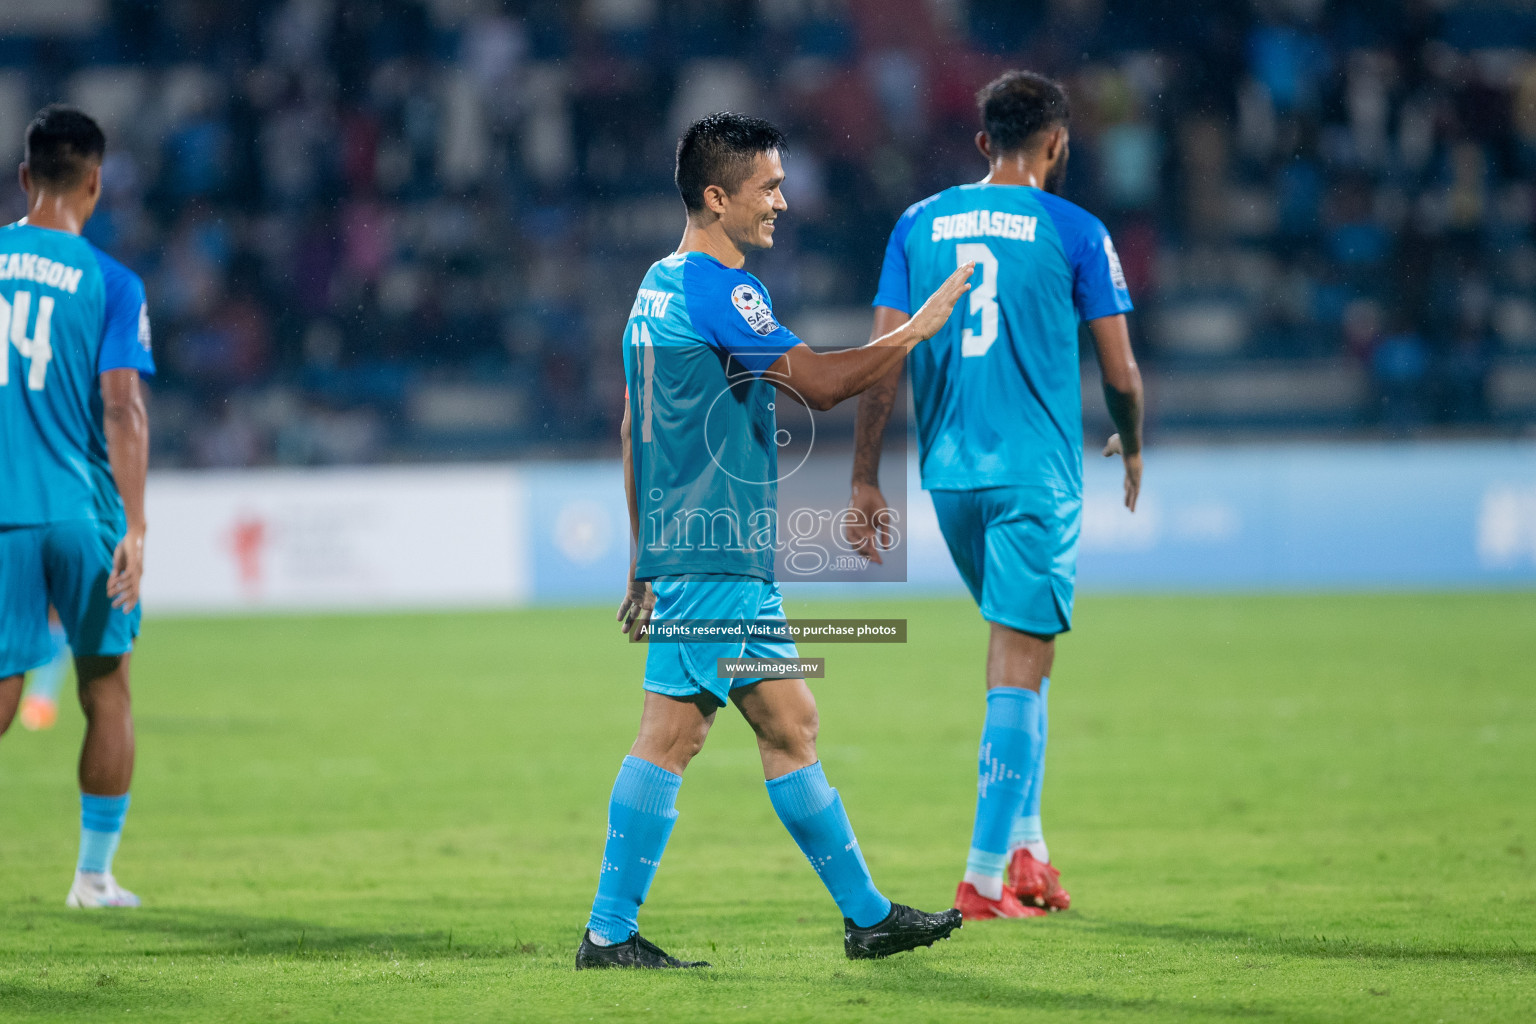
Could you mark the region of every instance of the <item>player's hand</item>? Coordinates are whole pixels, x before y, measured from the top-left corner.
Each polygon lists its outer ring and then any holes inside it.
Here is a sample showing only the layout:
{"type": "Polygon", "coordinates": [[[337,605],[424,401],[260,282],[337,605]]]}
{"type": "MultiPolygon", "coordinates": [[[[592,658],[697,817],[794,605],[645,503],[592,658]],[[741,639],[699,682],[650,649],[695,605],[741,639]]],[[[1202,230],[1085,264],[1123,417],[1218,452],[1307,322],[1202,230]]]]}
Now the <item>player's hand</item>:
{"type": "Polygon", "coordinates": [[[655,596],[649,582],[638,582],[630,579],[625,596],[618,609],[616,619],[631,641],[636,641],[645,625],[649,621],[655,602],[655,596]]]}
{"type": "Polygon", "coordinates": [[[889,510],[882,493],[877,486],[870,484],[853,484],[849,510],[854,513],[845,527],[845,536],[852,549],[877,564],[883,564],[879,551],[889,549],[893,540],[889,526],[889,510]]]}
{"type": "Polygon", "coordinates": [[[140,584],[143,569],[145,529],[141,526],[130,528],[115,549],[113,557],[113,570],[107,582],[107,591],[113,607],[128,613],[138,605],[140,584]]]}
{"type": "Polygon", "coordinates": [[[1129,455],[1124,454],[1123,446],[1119,433],[1110,436],[1103,450],[1103,457],[1111,457],[1118,454],[1123,456],[1125,471],[1124,489],[1125,493],[1124,505],[1130,512],[1135,511],[1140,489],[1143,465],[1142,457],[1140,452],[1129,455]]]}
{"type": "Polygon", "coordinates": [[[907,323],[916,336],[916,341],[926,340],[938,332],[948,320],[956,303],[971,287],[969,280],[974,271],[975,261],[970,261],[962,265],[935,291],[907,323]]]}

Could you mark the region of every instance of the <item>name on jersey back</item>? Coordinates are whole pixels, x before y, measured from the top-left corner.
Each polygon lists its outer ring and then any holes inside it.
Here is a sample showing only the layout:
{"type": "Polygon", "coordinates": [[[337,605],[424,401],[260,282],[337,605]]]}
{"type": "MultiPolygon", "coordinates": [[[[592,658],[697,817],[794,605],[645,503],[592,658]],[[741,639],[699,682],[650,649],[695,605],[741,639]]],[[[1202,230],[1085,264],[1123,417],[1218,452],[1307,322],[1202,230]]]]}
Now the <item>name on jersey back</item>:
{"type": "Polygon", "coordinates": [[[27,280],[57,288],[72,294],[76,293],[83,275],[83,270],[31,253],[0,254],[0,280],[27,280]]]}
{"type": "Polygon", "coordinates": [[[660,319],[665,317],[670,300],[674,293],[670,292],[641,288],[638,292],[630,317],[642,316],[660,319]]]}
{"type": "Polygon", "coordinates": [[[932,224],[932,241],[981,237],[992,237],[1033,242],[1035,238],[1038,218],[1034,216],[1007,213],[1002,211],[975,210],[936,217],[932,224]]]}

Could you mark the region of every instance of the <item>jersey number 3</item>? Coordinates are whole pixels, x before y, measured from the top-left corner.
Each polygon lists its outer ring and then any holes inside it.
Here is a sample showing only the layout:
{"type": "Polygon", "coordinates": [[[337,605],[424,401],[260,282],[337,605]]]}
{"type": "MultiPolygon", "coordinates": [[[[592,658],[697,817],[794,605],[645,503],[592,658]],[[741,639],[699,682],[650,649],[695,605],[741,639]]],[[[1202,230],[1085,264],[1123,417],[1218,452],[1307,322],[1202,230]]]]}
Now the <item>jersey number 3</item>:
{"type": "Polygon", "coordinates": [[[0,387],[9,385],[9,345],[14,345],[22,357],[31,360],[26,382],[29,390],[39,391],[44,389],[48,365],[52,357],[50,337],[51,318],[55,299],[45,295],[38,303],[36,322],[31,338],[27,337],[27,325],[30,318],[33,295],[30,291],[17,290],[9,302],[0,296],[0,387]]]}
{"type": "Polygon", "coordinates": [[[962,335],[962,357],[984,356],[997,339],[999,328],[999,311],[997,301],[997,282],[998,260],[985,243],[961,243],[956,246],[957,267],[973,261],[978,265],[973,275],[969,303],[969,314],[980,316],[979,330],[966,325],[962,335]]]}

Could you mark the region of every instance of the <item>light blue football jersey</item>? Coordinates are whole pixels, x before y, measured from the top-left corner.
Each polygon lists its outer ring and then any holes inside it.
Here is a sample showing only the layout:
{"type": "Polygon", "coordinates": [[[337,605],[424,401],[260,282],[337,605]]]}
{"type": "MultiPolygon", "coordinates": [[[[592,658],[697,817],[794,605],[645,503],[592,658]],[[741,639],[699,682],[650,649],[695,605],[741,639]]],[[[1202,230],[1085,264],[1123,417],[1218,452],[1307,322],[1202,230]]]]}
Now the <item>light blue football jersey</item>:
{"type": "Polygon", "coordinates": [[[735,575],[773,581],[777,536],[777,390],[762,373],[801,340],[775,320],[767,291],[756,277],[697,252],[669,256],[651,267],[639,290],[626,327],[624,356],[639,523],[637,579],[689,575],[735,575]]]}
{"type": "Polygon", "coordinates": [[[150,376],[154,371],[144,287],[137,276],[78,235],[19,223],[0,228],[0,431],[0,526],[21,526],[82,519],[121,524],[125,513],[110,468],[103,427],[98,375],[109,370],[129,368],[150,376]]]}
{"type": "Polygon", "coordinates": [[[928,490],[961,490],[1032,484],[1079,496],[1082,489],[1082,434],[1078,323],[1126,312],[1132,307],[1119,261],[1104,224],[1081,208],[1050,193],[1027,186],[971,184],[945,190],[908,208],[890,236],[875,304],[911,314],[963,263],[976,261],[971,288],[943,330],[913,350],[909,360],[918,427],[922,485],[928,490]]]}

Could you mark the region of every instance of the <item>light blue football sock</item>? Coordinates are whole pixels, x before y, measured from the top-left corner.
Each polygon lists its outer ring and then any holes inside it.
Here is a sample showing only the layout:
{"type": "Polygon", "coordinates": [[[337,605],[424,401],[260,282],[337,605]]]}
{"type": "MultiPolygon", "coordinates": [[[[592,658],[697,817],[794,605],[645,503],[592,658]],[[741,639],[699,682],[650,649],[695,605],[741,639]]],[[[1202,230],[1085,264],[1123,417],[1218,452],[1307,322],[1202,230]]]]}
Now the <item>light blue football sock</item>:
{"type": "Polygon", "coordinates": [[[638,930],[638,908],[643,904],[678,815],[674,805],[683,778],[641,758],[626,756],[613,787],[608,815],[608,831],[597,891],[587,928],[595,937],[609,944],[625,941],[638,930]]]}
{"type": "Polygon", "coordinates": [[[994,687],[987,692],[987,712],[979,751],[978,796],[973,836],[967,860],[966,880],[972,882],[985,897],[999,899],[1012,828],[1022,809],[1041,744],[1041,696],[1034,691],[1015,687],[994,687]]]}
{"type": "Polygon", "coordinates": [[[26,686],[26,694],[30,696],[40,696],[56,703],[68,673],[71,657],[63,627],[54,622],[50,627],[50,634],[53,646],[53,657],[47,664],[29,673],[26,686]]]}
{"type": "Polygon", "coordinates": [[[891,904],[875,887],[837,791],[829,786],[819,761],[766,783],[774,809],[831,894],[843,916],[861,928],[877,924],[890,914],[891,904]]]}
{"type": "Polygon", "coordinates": [[[1050,681],[1048,677],[1042,679],[1039,694],[1040,740],[1035,765],[1020,815],[1015,821],[1010,835],[1009,853],[1028,846],[1036,859],[1046,859],[1041,856],[1046,850],[1041,815],[1043,776],[1048,738],[1048,694],[1050,681]]]}
{"type": "Polygon", "coordinates": [[[129,793],[118,796],[100,796],[81,792],[81,835],[77,871],[107,873],[111,871],[113,858],[118,847],[130,799],[129,793]]]}

